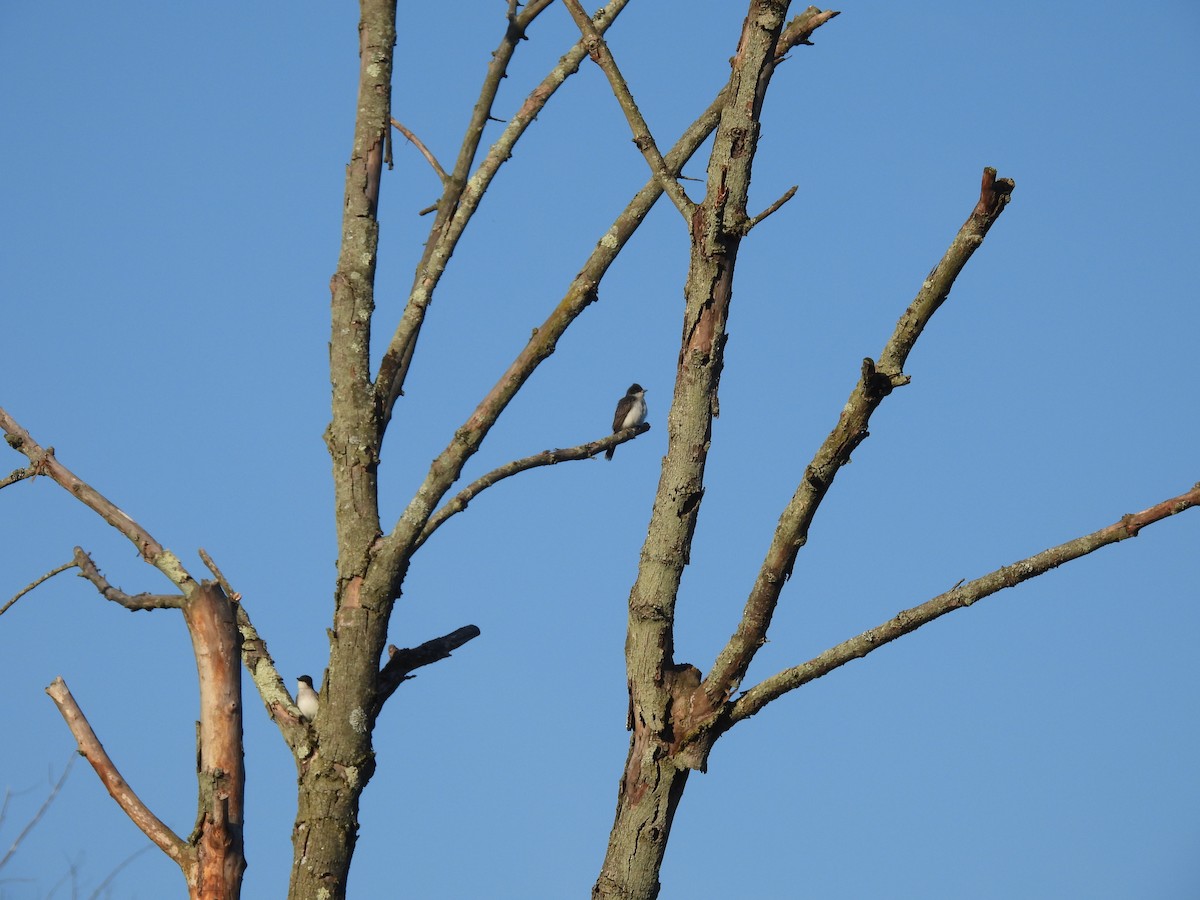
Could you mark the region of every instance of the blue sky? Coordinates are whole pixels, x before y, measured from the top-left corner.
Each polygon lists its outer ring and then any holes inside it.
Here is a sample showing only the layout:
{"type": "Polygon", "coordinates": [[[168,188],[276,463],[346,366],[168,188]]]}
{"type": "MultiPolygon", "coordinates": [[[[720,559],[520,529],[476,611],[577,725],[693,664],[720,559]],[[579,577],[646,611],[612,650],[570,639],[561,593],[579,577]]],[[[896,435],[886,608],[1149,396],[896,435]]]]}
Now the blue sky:
{"type": "MultiPolygon", "coordinates": [[[[778,70],[767,105],[750,206],[762,209],[794,183],[798,195],[742,245],[704,509],[679,604],[678,658],[706,668],[733,628],[780,511],[855,382],[973,205],[985,164],[1016,180],[1014,199],[908,361],[913,383],[889,398],[823,507],[747,685],[953,586],[1186,490],[1199,478],[1196,373],[1198,238],[1191,183],[1200,139],[1200,9],[1193,4],[897,4],[853,3],[778,70]]],[[[286,676],[323,669],[334,567],[328,455],[327,286],[335,264],[357,68],[356,9],[349,4],[133,3],[52,9],[11,3],[0,20],[4,312],[0,404],[197,571],[204,546],[233,580],[286,676]]],[[[718,743],[707,775],[690,779],[663,871],[664,898],[1194,897],[1200,884],[1197,665],[1187,637],[1200,629],[1199,515],[1193,512],[936,623],[783,699],[718,743]]],[[[381,770],[365,795],[351,896],[557,898],[586,896],[601,863],[625,749],[624,613],[656,482],[677,351],[687,244],[679,214],[664,204],[650,215],[586,311],[491,434],[468,479],[514,457],[602,436],[616,399],[633,380],[649,388],[651,432],[603,460],[536,470],[491,489],[420,551],[391,628],[402,647],[474,622],[483,635],[397,692],[375,733],[381,770]]],[[[546,108],[488,194],[440,288],[384,452],[384,519],[397,516],[428,464],[555,303],[595,242],[647,174],[601,73],[588,64],[546,108]]],[[[195,669],[178,615],[125,613],[67,574],[26,597],[0,620],[5,695],[0,784],[16,791],[0,839],[6,848],[74,747],[43,687],[62,674],[126,778],[161,818],[185,835],[194,822],[195,669]]],[[[660,144],[668,147],[723,82],[744,12],[738,4],[633,3],[608,40],[660,144]]],[[[448,21],[435,4],[402,9],[394,111],[449,166],[504,18],[502,2],[448,21]]],[[[67,896],[71,871],[86,892],[146,842],[80,764],[53,808],[0,876],[4,900],[67,896]]],[[[111,580],[132,592],[167,589],[126,543],[50,482],[0,491],[0,600],[85,546],[111,580]]],[[[247,897],[282,896],[289,866],[295,771],[278,735],[248,695],[247,897]]],[[[429,222],[415,215],[439,193],[429,166],[400,138],[384,185],[377,335],[391,334],[429,222]]],[[[520,48],[495,113],[509,115],[572,41],[566,10],[553,8],[520,48]]],[[[115,898],[182,896],[178,869],[155,850],[138,857],[111,884],[115,898]]]]}

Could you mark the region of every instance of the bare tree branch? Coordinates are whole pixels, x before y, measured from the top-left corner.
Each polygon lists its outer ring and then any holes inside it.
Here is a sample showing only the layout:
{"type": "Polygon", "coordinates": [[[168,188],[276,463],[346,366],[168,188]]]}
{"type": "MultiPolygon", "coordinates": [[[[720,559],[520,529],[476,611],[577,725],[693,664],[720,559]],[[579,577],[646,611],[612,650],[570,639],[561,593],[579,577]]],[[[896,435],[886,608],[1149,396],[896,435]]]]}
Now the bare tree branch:
{"type": "Polygon", "coordinates": [[[6,603],[0,609],[1,616],[23,596],[54,576],[70,568],[75,567],[76,563],[74,560],[57,567],[44,574],[23,588],[6,603]]]}
{"type": "Polygon", "coordinates": [[[56,459],[53,448],[43,449],[4,409],[0,408],[0,429],[5,433],[8,444],[29,458],[38,474],[47,475],[96,513],[133,543],[143,558],[162,572],[188,597],[197,588],[197,584],[173,553],[165,549],[143,528],[104,496],[79,478],[56,459]]]}
{"type": "Polygon", "coordinates": [[[63,680],[60,676],[45,689],[60,711],[77,742],[79,751],[90,763],[110,794],[130,819],[156,845],[173,860],[184,867],[189,849],[186,843],[149,810],[123,778],[107,754],[63,680]]]}
{"type": "Polygon", "coordinates": [[[1101,548],[1136,536],[1140,529],[1200,504],[1200,486],[1199,482],[1188,491],[1135,514],[1131,514],[1100,530],[1059,545],[960,585],[918,606],[901,612],[888,621],[829,649],[806,663],[778,672],[749,690],[730,705],[718,728],[722,731],[755,714],[774,699],[824,675],[852,660],[858,659],[946,614],[969,606],[981,599],[1041,575],[1056,567],[1089,554],[1101,548]]]}
{"type": "Polygon", "coordinates": [[[447,519],[467,508],[468,504],[485,489],[511,476],[536,467],[552,465],[566,461],[589,459],[611,446],[615,446],[638,437],[652,428],[648,423],[617,432],[607,437],[570,448],[546,450],[534,455],[512,461],[491,471],[470,484],[435,512],[430,518],[413,547],[414,550],[421,546],[447,519]]]}
{"type": "Polygon", "coordinates": [[[714,707],[724,702],[737,688],[757,650],[765,643],[767,631],[784,585],[792,571],[797,554],[806,541],[810,524],[841,466],[849,462],[852,453],[867,436],[870,417],[893,388],[909,382],[901,369],[924,327],[949,294],[955,280],[1007,204],[1014,186],[1012,180],[996,178],[996,169],[984,169],[979,201],[939,262],[929,274],[882,351],[878,367],[871,359],[864,360],[861,376],[842,411],[838,423],[815,454],[801,482],[782,515],[737,627],[701,686],[714,707]]]}
{"type": "Polygon", "coordinates": [[[563,0],[582,35],[584,45],[590,57],[604,72],[632,130],[633,141],[645,158],[652,172],[658,179],[665,192],[682,214],[686,222],[690,224],[695,206],[669,169],[637,104],[611,52],[590,18],[577,0],[563,0]]]}
{"type": "Polygon", "coordinates": [[[412,143],[431,165],[441,182],[445,183],[449,177],[433,154],[421,140],[409,129],[392,116],[391,121],[392,126],[398,130],[412,143]]]}

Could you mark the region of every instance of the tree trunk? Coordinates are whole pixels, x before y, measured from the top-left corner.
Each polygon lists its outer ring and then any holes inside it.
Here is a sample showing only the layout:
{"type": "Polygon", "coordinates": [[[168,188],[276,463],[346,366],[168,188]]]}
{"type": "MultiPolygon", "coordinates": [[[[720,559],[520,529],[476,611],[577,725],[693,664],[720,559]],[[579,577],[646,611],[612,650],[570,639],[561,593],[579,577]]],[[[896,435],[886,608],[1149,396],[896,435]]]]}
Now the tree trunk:
{"type": "Polygon", "coordinates": [[[349,770],[320,755],[314,755],[300,763],[302,771],[298,802],[298,811],[293,831],[294,857],[288,896],[292,898],[326,898],[334,900],[345,897],[349,870],[357,838],[359,799],[370,773],[362,773],[360,782],[352,779],[359,776],[358,770],[349,770]]]}
{"type": "Polygon", "coordinates": [[[603,866],[593,891],[593,897],[648,900],[659,895],[658,878],[672,822],[691,768],[703,769],[716,732],[711,727],[725,698],[710,699],[700,690],[701,672],[693,666],[674,662],[674,611],[683,570],[687,564],[704,490],[704,475],[726,344],[726,323],[733,294],[733,279],[740,241],[754,224],[745,211],[752,166],[760,131],[759,119],[788,5],[784,0],[751,0],[735,57],[709,163],[706,197],[693,211],[688,222],[692,248],[687,281],[681,346],[668,426],[668,444],[637,578],[630,595],[626,658],[633,740],[619,792],[616,816],[603,866]]]}
{"type": "Polygon", "coordinates": [[[655,900],[661,888],[659,876],[674,816],[687,781],[689,769],[678,767],[666,749],[641,737],[645,731],[637,732],[631,742],[624,775],[619,790],[617,811],[602,869],[592,892],[593,900],[655,900]]]}
{"type": "Polygon", "coordinates": [[[375,389],[371,381],[370,345],[379,226],[377,218],[383,163],[389,144],[392,65],[396,31],[396,0],[360,0],[360,68],[353,144],[346,172],[341,250],[331,286],[330,368],[332,391],[332,419],[325,438],[332,459],[338,553],[333,626],[330,631],[330,661],[321,686],[317,719],[308,725],[311,744],[295,748],[299,779],[297,815],[293,832],[293,860],[289,896],[301,900],[345,898],[350,865],[357,838],[359,799],[376,766],[371,736],[378,708],[378,676],[390,612],[404,574],[402,562],[374,563],[380,529],[376,475],[383,434],[375,389]]]}
{"type": "Polygon", "coordinates": [[[237,900],[246,863],[243,850],[244,769],[240,642],[232,603],[217,585],[206,581],[184,603],[182,609],[192,641],[199,677],[201,715],[198,753],[199,807],[197,823],[190,841],[192,867],[183,866],[191,896],[213,900],[237,900]]]}

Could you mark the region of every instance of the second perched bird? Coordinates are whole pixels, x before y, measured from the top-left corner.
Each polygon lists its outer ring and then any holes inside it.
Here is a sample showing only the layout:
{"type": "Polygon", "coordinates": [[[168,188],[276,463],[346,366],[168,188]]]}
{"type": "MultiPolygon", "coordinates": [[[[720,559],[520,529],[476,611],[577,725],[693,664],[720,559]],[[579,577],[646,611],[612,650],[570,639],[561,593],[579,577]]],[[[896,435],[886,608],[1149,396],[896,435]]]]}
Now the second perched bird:
{"type": "MultiPolygon", "coordinates": [[[[642,424],[645,420],[647,415],[647,405],[644,398],[645,390],[639,384],[633,383],[617,405],[613,421],[613,433],[642,424]]],[[[608,448],[606,452],[606,459],[611,460],[616,446],[608,448]]]]}
{"type": "Polygon", "coordinates": [[[296,698],[296,704],[304,718],[310,722],[315,719],[319,706],[318,696],[314,689],[311,676],[303,675],[298,678],[296,698]]]}

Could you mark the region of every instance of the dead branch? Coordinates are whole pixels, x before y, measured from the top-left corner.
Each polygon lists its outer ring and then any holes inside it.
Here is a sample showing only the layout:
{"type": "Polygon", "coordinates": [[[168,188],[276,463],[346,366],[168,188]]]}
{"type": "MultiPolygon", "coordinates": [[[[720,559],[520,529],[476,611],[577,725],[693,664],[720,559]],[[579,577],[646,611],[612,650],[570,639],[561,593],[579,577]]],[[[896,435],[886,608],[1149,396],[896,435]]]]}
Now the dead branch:
{"type": "Polygon", "coordinates": [[[73,565],[80,568],[80,576],[92,583],[103,597],[132,611],[138,611],[161,608],[181,608],[185,599],[182,595],[163,595],[143,593],[136,595],[128,595],[112,585],[104,578],[91,558],[81,547],[75,547],[73,565]]]}
{"type": "Polygon", "coordinates": [[[584,45],[590,57],[605,73],[633,134],[633,141],[645,158],[652,172],[659,181],[665,192],[682,214],[686,222],[690,223],[696,207],[669,169],[637,104],[611,52],[588,15],[577,0],[563,0],[582,35],[584,45]]]}
{"type": "Polygon", "coordinates": [[[198,548],[198,554],[205,565],[213,575],[230,601],[235,603],[240,602],[241,594],[233,590],[231,585],[227,579],[204,548],[198,548]]]}
{"type": "Polygon", "coordinates": [[[806,541],[812,519],[841,467],[848,463],[854,450],[867,436],[870,417],[893,388],[909,381],[902,368],[924,327],[949,294],[955,280],[1007,204],[1014,185],[1010,179],[996,179],[995,169],[984,169],[980,200],[903,315],[881,354],[879,364],[865,359],[859,379],[835,426],[809,464],[800,483],[782,515],[736,629],[704,681],[703,688],[711,703],[719,705],[736,691],[757,650],[765,643],[767,631],[783,588],[792,571],[797,554],[806,541]]]}
{"type": "Polygon", "coordinates": [[[0,615],[2,615],[23,596],[54,576],[68,569],[77,566],[74,560],[51,570],[24,587],[11,599],[0,608],[0,615]]]}
{"type": "Polygon", "coordinates": [[[449,177],[436,158],[423,142],[409,129],[392,116],[391,125],[403,134],[418,150],[432,167],[443,185],[449,177]]]}
{"type": "Polygon", "coordinates": [[[753,687],[731,704],[718,726],[720,732],[757,713],[770,702],[788,692],[825,675],[852,660],[858,659],[946,614],[969,606],[981,599],[1039,576],[1063,564],[1087,555],[1101,548],[1136,536],[1140,529],[1200,504],[1200,486],[1199,482],[1188,491],[1135,514],[1127,515],[1107,527],[1059,545],[960,585],[916,607],[901,612],[886,622],[831,648],[809,661],[782,671],[753,687]]]}
{"type": "Polygon", "coordinates": [[[77,742],[79,753],[87,759],[110,794],[135,825],[160,849],[181,866],[185,865],[187,854],[187,844],[149,810],[123,778],[104,749],[62,678],[58,677],[45,689],[58,708],[77,742]]]}
{"type": "Polygon", "coordinates": [[[243,713],[240,646],[234,608],[218,584],[206,580],[182,607],[197,667],[200,712],[198,732],[198,807],[196,824],[188,843],[195,859],[184,871],[189,883],[196,883],[198,897],[237,897],[246,863],[243,847],[245,776],[243,745],[243,713]]]}
{"type": "Polygon", "coordinates": [[[430,518],[413,548],[419,547],[450,517],[464,510],[479,493],[502,480],[529,469],[556,464],[560,462],[588,459],[609,448],[633,439],[649,430],[651,426],[647,422],[638,426],[620,431],[601,439],[570,448],[546,450],[534,455],[512,461],[491,471],[470,484],[435,512],[430,518]]]}
{"type": "Polygon", "coordinates": [[[474,625],[466,625],[448,634],[428,641],[415,648],[399,648],[391,644],[387,649],[389,660],[379,672],[376,715],[387,700],[404,681],[411,677],[410,673],[416,669],[450,657],[452,652],[480,635],[480,629],[474,625]]]}

